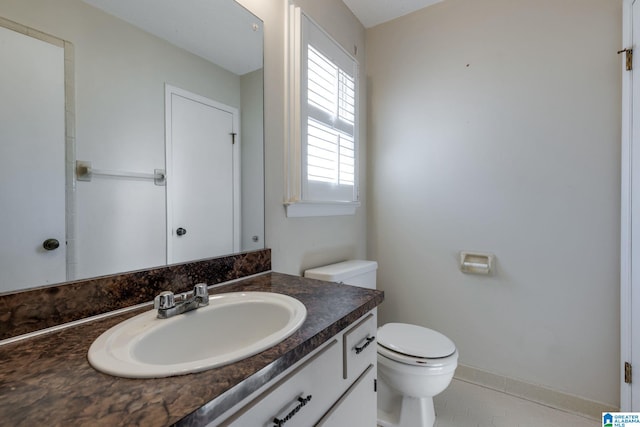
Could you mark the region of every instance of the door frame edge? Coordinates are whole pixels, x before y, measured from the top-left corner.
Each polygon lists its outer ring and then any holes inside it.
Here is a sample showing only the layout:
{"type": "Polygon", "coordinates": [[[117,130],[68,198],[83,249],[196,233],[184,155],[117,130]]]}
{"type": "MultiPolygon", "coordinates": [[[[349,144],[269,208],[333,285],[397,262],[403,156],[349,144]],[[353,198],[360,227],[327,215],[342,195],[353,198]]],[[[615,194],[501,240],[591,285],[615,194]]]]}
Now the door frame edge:
{"type": "MultiPolygon", "coordinates": [[[[627,412],[632,410],[632,387],[624,381],[625,362],[631,361],[632,351],[632,312],[631,308],[632,274],[631,250],[632,241],[631,236],[632,178],[631,157],[632,143],[631,139],[632,113],[632,75],[624,69],[624,54],[621,58],[622,80],[622,112],[621,135],[621,203],[620,280],[620,354],[621,360],[619,372],[620,384],[620,410],[627,412]]],[[[633,12],[632,7],[635,0],[623,0],[622,24],[622,43],[623,49],[632,46],[633,42],[632,26],[633,12]]]]}

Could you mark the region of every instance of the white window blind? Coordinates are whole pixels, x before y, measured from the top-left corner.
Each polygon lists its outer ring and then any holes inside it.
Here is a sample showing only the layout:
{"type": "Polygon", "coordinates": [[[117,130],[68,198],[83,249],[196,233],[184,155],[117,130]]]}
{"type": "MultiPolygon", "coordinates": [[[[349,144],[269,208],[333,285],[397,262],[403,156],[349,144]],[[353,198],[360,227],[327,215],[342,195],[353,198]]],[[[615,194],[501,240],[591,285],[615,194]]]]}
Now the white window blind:
{"type": "Polygon", "coordinates": [[[354,128],[355,108],[355,80],[340,69],[312,46],[308,46],[308,111],[307,134],[307,180],[325,182],[340,185],[354,186],[355,166],[354,128]]]}
{"type": "Polygon", "coordinates": [[[290,48],[290,89],[292,106],[289,118],[295,122],[290,123],[289,159],[289,189],[288,214],[293,204],[331,204],[332,208],[324,211],[331,215],[353,213],[358,203],[358,82],[357,78],[358,66],[356,60],[316,24],[303,14],[298,7],[292,6],[290,10],[289,44],[290,48]],[[340,214],[339,205],[349,205],[349,209],[340,214]],[[300,164],[290,164],[296,161],[300,164]]]}
{"type": "Polygon", "coordinates": [[[301,103],[306,104],[303,110],[306,114],[301,118],[307,122],[302,125],[303,182],[302,195],[304,200],[321,201],[352,202],[357,200],[356,179],[356,81],[357,63],[334,41],[308,19],[303,19],[307,37],[303,47],[306,51],[306,73],[303,83],[306,88],[301,95],[301,103]]]}

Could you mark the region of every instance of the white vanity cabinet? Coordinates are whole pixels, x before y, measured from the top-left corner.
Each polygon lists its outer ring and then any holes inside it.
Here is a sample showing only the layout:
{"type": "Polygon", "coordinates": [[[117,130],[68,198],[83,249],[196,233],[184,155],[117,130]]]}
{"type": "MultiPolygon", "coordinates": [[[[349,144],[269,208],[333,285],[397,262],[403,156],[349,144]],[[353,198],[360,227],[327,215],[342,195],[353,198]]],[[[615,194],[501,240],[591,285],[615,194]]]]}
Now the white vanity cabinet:
{"type": "Polygon", "coordinates": [[[208,426],[261,427],[307,427],[311,426],[336,427],[375,427],[377,413],[375,384],[376,374],[376,310],[374,309],[332,338],[320,347],[229,411],[230,415],[224,414],[208,426]]]}

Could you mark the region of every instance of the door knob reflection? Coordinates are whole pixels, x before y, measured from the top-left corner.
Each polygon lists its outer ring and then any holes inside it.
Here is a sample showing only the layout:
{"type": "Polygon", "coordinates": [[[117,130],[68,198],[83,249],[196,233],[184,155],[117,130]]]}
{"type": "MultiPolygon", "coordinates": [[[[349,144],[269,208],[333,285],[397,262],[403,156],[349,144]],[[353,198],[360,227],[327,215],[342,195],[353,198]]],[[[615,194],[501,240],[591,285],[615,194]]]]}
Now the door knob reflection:
{"type": "Polygon", "coordinates": [[[57,249],[60,245],[58,240],[57,239],[49,238],[51,239],[46,239],[43,243],[43,248],[46,250],[51,251],[57,249]]]}

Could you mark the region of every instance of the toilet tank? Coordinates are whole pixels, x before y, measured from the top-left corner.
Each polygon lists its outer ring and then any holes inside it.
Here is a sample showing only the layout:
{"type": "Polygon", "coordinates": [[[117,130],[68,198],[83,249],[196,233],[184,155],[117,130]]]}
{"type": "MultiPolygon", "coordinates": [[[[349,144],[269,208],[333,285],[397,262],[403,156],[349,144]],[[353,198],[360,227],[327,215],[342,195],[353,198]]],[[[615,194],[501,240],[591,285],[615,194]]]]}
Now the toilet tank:
{"type": "Polygon", "coordinates": [[[309,278],[341,283],[363,287],[371,289],[376,289],[376,272],[378,265],[376,261],[358,260],[351,260],[323,266],[304,271],[304,277],[309,278]]]}

